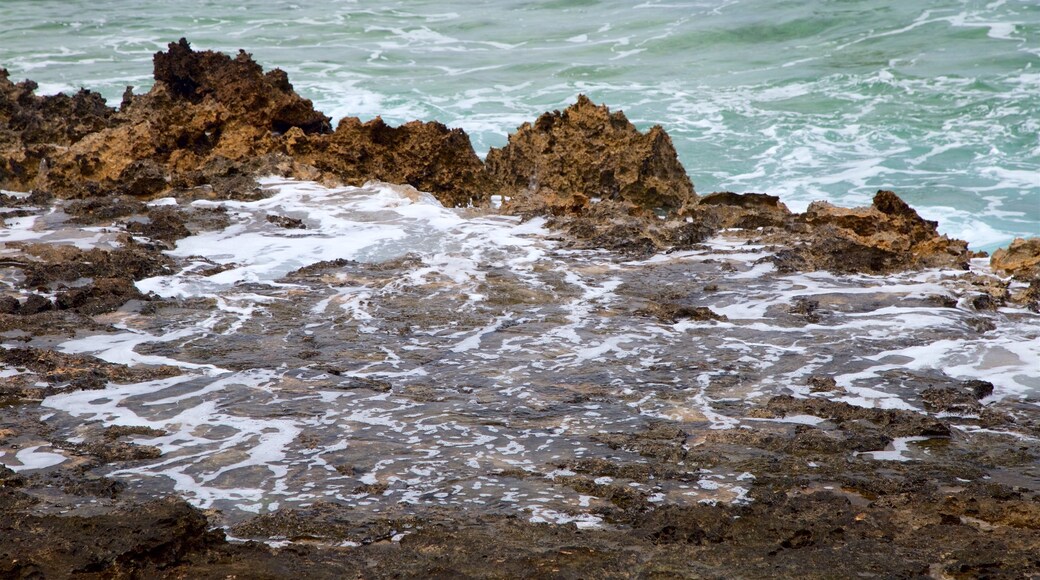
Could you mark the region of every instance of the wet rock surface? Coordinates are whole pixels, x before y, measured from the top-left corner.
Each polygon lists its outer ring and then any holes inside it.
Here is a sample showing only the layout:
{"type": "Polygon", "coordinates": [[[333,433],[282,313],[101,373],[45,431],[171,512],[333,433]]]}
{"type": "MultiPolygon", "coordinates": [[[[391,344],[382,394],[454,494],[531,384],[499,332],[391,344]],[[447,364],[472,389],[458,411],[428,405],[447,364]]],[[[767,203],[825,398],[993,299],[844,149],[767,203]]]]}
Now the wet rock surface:
{"type": "Polygon", "coordinates": [[[336,125],[296,94],[283,71],[265,72],[248,57],[193,50],[183,41],[155,56],[156,87],[111,110],[93,92],[46,98],[0,74],[0,187],[33,193],[0,195],[4,239],[0,263],[0,574],[6,577],[709,577],[1028,577],[1040,574],[1040,427],[1035,370],[1038,286],[1026,241],[993,256],[994,277],[959,241],[947,239],[892,192],[880,191],[868,209],[817,204],[798,215],[770,194],[721,192],[697,197],[663,129],[640,133],[623,116],[586,100],[524,126],[482,165],[462,131],[419,121],[396,128],[349,118],[336,125]],[[340,189],[260,178],[266,174],[359,185],[374,179],[399,183],[340,189]],[[484,206],[452,213],[420,192],[433,193],[444,206],[484,206]],[[493,194],[507,198],[500,213],[485,207],[493,194]]]}

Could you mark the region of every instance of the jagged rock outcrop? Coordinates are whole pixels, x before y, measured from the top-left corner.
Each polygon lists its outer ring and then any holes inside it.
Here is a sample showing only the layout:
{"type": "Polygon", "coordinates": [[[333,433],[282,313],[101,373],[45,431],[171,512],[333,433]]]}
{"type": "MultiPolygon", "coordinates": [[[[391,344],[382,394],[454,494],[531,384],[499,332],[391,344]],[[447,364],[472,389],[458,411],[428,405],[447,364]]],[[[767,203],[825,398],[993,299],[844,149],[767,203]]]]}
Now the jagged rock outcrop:
{"type": "Polygon", "coordinates": [[[55,155],[48,170],[40,174],[34,185],[67,197],[82,197],[106,194],[115,191],[136,196],[150,196],[175,187],[194,187],[208,182],[207,176],[199,172],[217,160],[247,160],[278,152],[280,134],[295,126],[304,132],[318,133],[329,130],[329,118],[314,110],[311,102],[296,94],[283,71],[276,69],[266,73],[243,51],[233,58],[218,52],[196,51],[183,39],[153,57],[155,84],[147,94],[135,96],[128,92],[116,117],[115,126],[93,133],[55,155]]]}
{"type": "Polygon", "coordinates": [[[153,57],[155,84],[147,94],[133,95],[128,88],[119,111],[106,106],[99,94],[82,91],[74,96],[37,97],[31,81],[15,84],[0,76],[0,187],[17,190],[43,189],[62,197],[83,198],[117,193],[146,198],[172,190],[210,186],[215,197],[250,197],[255,187],[254,177],[265,173],[359,185],[370,179],[406,183],[439,196],[446,205],[483,204],[492,187],[465,133],[436,123],[413,122],[394,129],[377,119],[366,124],[355,118],[344,119],[333,133],[330,119],[296,93],[285,72],[278,69],[266,72],[243,51],[233,58],[217,51],[194,51],[184,38],[153,57]]]}
{"type": "MultiPolygon", "coordinates": [[[[965,242],[938,235],[935,223],[923,219],[893,192],[880,191],[869,208],[840,208],[824,202],[813,203],[804,214],[793,214],[775,195],[721,192],[698,198],[667,134],[659,125],[641,134],[621,112],[595,105],[584,95],[564,111],[552,111],[518,128],[504,148],[491,150],[482,165],[464,132],[435,122],[415,121],[393,128],[379,118],[366,122],[353,117],[343,118],[332,132],[329,119],[296,93],[283,70],[266,72],[244,51],[233,57],[214,51],[194,51],[184,38],[153,57],[155,84],[147,94],[134,95],[128,90],[118,111],[106,106],[100,95],[83,90],[72,96],[36,97],[32,81],[14,84],[0,71],[0,188],[46,191],[65,198],[109,199],[106,205],[81,202],[82,218],[140,211],[140,200],[172,192],[189,199],[204,197],[251,199],[261,195],[254,178],[265,173],[357,185],[373,180],[410,185],[451,206],[485,205],[491,195],[502,194],[505,214],[549,216],[551,225],[568,233],[575,247],[596,247],[637,254],[688,247],[723,229],[738,228],[782,248],[774,259],[780,270],[883,273],[926,267],[966,268],[970,256],[965,242]]],[[[994,267],[1027,279],[1040,269],[1035,241],[1027,241],[994,258],[994,267]]],[[[190,233],[183,216],[152,214],[149,221],[132,225],[133,232],[169,243],[190,233]]],[[[97,293],[106,308],[119,301],[107,299],[122,286],[113,283],[97,293]]],[[[14,311],[33,310],[37,306],[19,304],[14,311]]],[[[78,304],[82,292],[64,302],[78,304]]]]}
{"type": "Polygon", "coordinates": [[[550,214],[579,213],[595,200],[627,202],[643,209],[671,211],[696,200],[693,185],[679,161],[670,138],[659,125],[641,134],[620,111],[612,113],[606,106],[593,104],[586,96],[580,95],[576,103],[565,110],[542,114],[534,123],[526,123],[510,136],[507,146],[489,151],[486,161],[487,172],[502,185],[502,194],[510,199],[503,209],[517,214],[550,214]]]}
{"type": "Polygon", "coordinates": [[[296,126],[307,134],[329,132],[331,127],[329,118],[313,109],[312,102],[297,95],[284,70],[275,69],[265,74],[260,65],[254,62],[249,54],[241,50],[234,59],[222,53],[210,51],[194,52],[183,37],[178,43],[171,43],[167,52],[155,53],[153,60],[155,81],[173,97],[198,105],[210,100],[223,106],[227,121],[234,120],[251,127],[281,134],[296,126]]]}
{"type": "Polygon", "coordinates": [[[892,191],[877,191],[871,207],[843,208],[824,202],[813,202],[804,214],[800,214],[784,227],[794,240],[793,246],[778,253],[774,261],[782,271],[827,270],[838,273],[857,272],[879,274],[902,270],[940,267],[966,270],[973,254],[967,248],[966,242],[938,234],[936,222],[925,220],[892,191]]]}
{"type": "Polygon", "coordinates": [[[60,94],[49,96],[36,96],[37,84],[30,80],[17,83],[11,82],[7,69],[0,69],[0,188],[22,191],[31,189],[39,172],[46,169],[46,161],[60,149],[78,142],[86,136],[112,126],[115,111],[108,107],[100,94],[83,89],[71,96],[60,94]]]}
{"type": "Polygon", "coordinates": [[[318,168],[325,178],[351,185],[361,185],[371,180],[409,185],[432,194],[446,206],[482,205],[487,202],[493,187],[465,132],[460,129],[450,129],[440,123],[413,121],[397,127],[390,127],[380,117],[364,123],[357,118],[349,117],[341,120],[333,134],[309,135],[295,128],[286,134],[285,149],[296,161],[318,168]]]}
{"type": "Polygon", "coordinates": [[[1040,238],[1035,237],[1027,239],[1017,238],[1007,247],[996,250],[991,257],[990,264],[993,270],[1011,275],[1017,279],[1028,281],[1040,277],[1040,238]]]}

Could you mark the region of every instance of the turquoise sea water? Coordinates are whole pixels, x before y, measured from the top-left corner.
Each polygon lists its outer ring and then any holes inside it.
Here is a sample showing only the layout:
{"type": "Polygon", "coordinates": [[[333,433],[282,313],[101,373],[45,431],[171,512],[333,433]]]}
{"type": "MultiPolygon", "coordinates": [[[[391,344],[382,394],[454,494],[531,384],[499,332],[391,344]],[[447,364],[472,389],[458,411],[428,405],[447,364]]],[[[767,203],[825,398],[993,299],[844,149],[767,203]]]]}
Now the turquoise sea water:
{"type": "Polygon", "coordinates": [[[479,154],[504,143],[508,132],[543,111],[565,107],[580,92],[625,112],[638,126],[664,125],[700,193],[722,190],[771,192],[797,210],[818,198],[848,205],[866,203],[878,188],[894,189],[946,233],[969,240],[975,249],[991,250],[1016,236],[1040,235],[1040,3],[1035,0],[934,0],[930,1],[852,0],[548,1],[301,1],[261,0],[244,4],[203,0],[164,3],[136,0],[5,0],[0,3],[0,63],[15,79],[33,78],[45,93],[90,87],[117,104],[126,84],[144,92],[151,82],[151,54],[184,35],[198,48],[251,52],[265,68],[283,67],[298,90],[331,117],[381,115],[390,123],[434,119],[469,131],[479,154]]]}

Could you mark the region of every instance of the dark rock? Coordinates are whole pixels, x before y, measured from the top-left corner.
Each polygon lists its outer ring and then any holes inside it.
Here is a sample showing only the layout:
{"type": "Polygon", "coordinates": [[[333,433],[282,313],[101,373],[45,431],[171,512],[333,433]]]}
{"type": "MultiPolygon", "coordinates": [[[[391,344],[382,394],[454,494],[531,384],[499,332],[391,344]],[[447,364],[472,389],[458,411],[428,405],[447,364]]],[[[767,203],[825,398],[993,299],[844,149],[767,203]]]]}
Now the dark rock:
{"type": "Polygon", "coordinates": [[[808,378],[807,382],[811,392],[827,392],[839,390],[839,388],[834,378],[830,377],[815,375],[813,375],[808,378]]]}
{"type": "Polygon", "coordinates": [[[776,227],[783,226],[792,214],[777,196],[759,193],[751,193],[739,194],[731,192],[717,192],[701,197],[698,203],[684,208],[682,213],[715,229],[735,228],[752,229],[763,227],[776,227]]]}
{"type": "Polygon", "coordinates": [[[994,386],[991,382],[975,379],[962,382],[962,387],[968,390],[976,400],[979,400],[989,396],[994,392],[994,386]]]}
{"type": "Polygon", "coordinates": [[[93,315],[115,310],[130,300],[145,298],[131,281],[121,278],[101,278],[86,286],[74,288],[58,294],[55,301],[56,306],[61,309],[74,309],[84,314],[93,315]]]}
{"type": "Polygon", "coordinates": [[[182,500],[165,499],[132,506],[109,513],[91,516],[74,516],[18,514],[4,518],[0,525],[0,552],[6,556],[0,560],[0,575],[7,577],[70,577],[76,575],[90,575],[98,577],[140,577],[143,570],[175,563],[189,553],[224,541],[222,532],[210,532],[207,520],[201,513],[182,500]]]}
{"type": "Polygon", "coordinates": [[[943,412],[963,415],[968,414],[977,414],[981,408],[977,400],[972,394],[953,388],[937,388],[933,387],[922,391],[921,395],[926,409],[933,412],[943,412]]]}
{"type": "Polygon", "coordinates": [[[0,396],[18,396],[24,398],[33,398],[61,391],[80,389],[102,389],[110,382],[137,382],[176,375],[180,373],[179,369],[167,366],[130,368],[125,365],[110,363],[89,355],[72,355],[39,348],[25,347],[0,349],[0,362],[13,367],[26,369],[34,374],[27,385],[20,385],[13,380],[0,385],[0,396]],[[43,381],[49,387],[41,387],[36,384],[43,381]]]}
{"type": "Polygon", "coordinates": [[[284,216],[274,215],[267,215],[266,220],[271,223],[283,228],[290,229],[306,229],[306,226],[301,219],[284,216]]]}
{"type": "Polygon", "coordinates": [[[705,321],[725,321],[729,319],[725,316],[717,313],[707,307],[699,306],[692,306],[675,303],[654,303],[649,307],[641,311],[640,314],[652,316],[656,317],[666,323],[673,324],[682,320],[705,321]]]}
{"type": "Polygon", "coordinates": [[[153,239],[169,243],[193,235],[186,225],[187,219],[186,213],[175,207],[162,206],[149,209],[148,214],[147,222],[133,221],[127,224],[127,231],[153,239]]]}
{"type": "Polygon", "coordinates": [[[172,260],[162,254],[160,250],[130,241],[123,246],[112,250],[95,249],[81,250],[73,246],[60,246],[45,244],[27,244],[20,248],[23,252],[39,257],[39,261],[26,263],[22,269],[26,278],[23,284],[28,287],[37,287],[60,281],[70,282],[85,278],[120,278],[136,280],[171,272],[172,260]]]}
{"type": "Polygon", "coordinates": [[[781,395],[770,399],[765,408],[782,416],[798,414],[812,415],[833,421],[840,426],[846,423],[865,420],[872,424],[888,437],[926,436],[931,437],[948,437],[950,433],[949,426],[937,419],[909,411],[893,409],[883,409],[859,407],[846,403],[817,398],[797,399],[787,395],[781,395]]]}
{"type": "Polygon", "coordinates": [[[802,316],[808,323],[818,323],[821,319],[819,312],[819,301],[810,299],[800,298],[795,300],[788,310],[792,314],[796,314],[802,316]]]}
{"type": "Polygon", "coordinates": [[[0,296],[0,313],[5,314],[13,314],[17,313],[20,307],[20,303],[18,299],[12,296],[0,296]]]}
{"type": "Polygon", "coordinates": [[[32,315],[51,310],[55,305],[47,298],[37,294],[29,294],[19,307],[17,312],[21,315],[32,315]]]}

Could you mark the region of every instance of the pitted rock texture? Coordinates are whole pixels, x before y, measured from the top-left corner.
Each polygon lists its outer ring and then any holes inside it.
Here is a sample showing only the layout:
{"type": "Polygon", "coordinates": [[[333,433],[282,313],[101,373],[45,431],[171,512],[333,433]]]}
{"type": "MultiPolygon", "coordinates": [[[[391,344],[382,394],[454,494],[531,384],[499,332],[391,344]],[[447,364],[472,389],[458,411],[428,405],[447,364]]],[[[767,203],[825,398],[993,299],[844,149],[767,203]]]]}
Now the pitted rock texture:
{"type": "Polygon", "coordinates": [[[35,97],[35,82],[11,83],[3,72],[0,81],[0,187],[22,191],[39,188],[70,199],[122,194],[146,198],[208,185],[211,198],[249,198],[255,196],[255,176],[270,174],[359,185],[372,179],[408,184],[436,195],[447,205],[478,205],[484,203],[493,188],[464,131],[435,123],[412,122],[394,129],[378,119],[366,123],[346,117],[332,133],[331,120],[296,93],[285,72],[278,69],[266,72],[243,50],[234,58],[215,51],[196,51],[183,39],[153,57],[155,84],[147,94],[133,95],[129,88],[118,111],[106,106],[99,94],[82,91],[75,96],[35,97]]]}
{"type": "Polygon", "coordinates": [[[112,112],[112,123],[63,148],[56,149],[31,183],[32,187],[46,189],[62,197],[91,197],[115,192],[148,197],[176,188],[201,185],[197,172],[218,159],[245,160],[278,151],[280,134],[295,126],[306,132],[329,131],[329,118],[315,111],[310,101],[297,95],[284,72],[277,69],[266,73],[243,51],[234,58],[214,51],[193,51],[185,39],[169,45],[169,51],[157,53],[153,60],[156,83],[147,94],[135,96],[128,91],[118,112],[112,112]]]}
{"type": "Polygon", "coordinates": [[[211,100],[225,107],[227,117],[258,128],[280,133],[296,126],[306,133],[321,133],[331,131],[330,119],[314,110],[311,102],[296,94],[284,71],[275,69],[265,74],[260,66],[251,59],[250,55],[242,51],[233,59],[222,53],[210,51],[194,52],[184,38],[177,43],[171,43],[167,52],[159,52],[153,57],[155,79],[175,98],[185,99],[193,104],[199,104],[211,100]]]}
{"type": "Polygon", "coordinates": [[[661,126],[655,126],[643,135],[620,111],[612,113],[606,106],[593,104],[586,96],[580,95],[576,103],[565,110],[542,114],[533,124],[526,123],[510,136],[508,144],[503,149],[491,149],[485,162],[490,174],[502,184],[502,194],[510,198],[505,210],[519,214],[541,213],[546,214],[578,213],[595,199],[627,202],[648,210],[674,210],[697,199],[693,185],[679,161],[670,138],[661,126]]]}
{"type": "MultiPolygon", "coordinates": [[[[256,199],[265,195],[254,178],[267,174],[359,186],[371,180],[410,185],[431,193],[447,206],[485,206],[493,194],[504,196],[504,214],[550,216],[550,225],[567,232],[575,247],[596,247],[640,255],[689,247],[720,230],[738,228],[759,242],[778,246],[775,264],[782,270],[882,273],[931,267],[964,268],[972,255],[963,241],[948,239],[892,192],[879,191],[871,207],[847,209],[816,201],[804,214],[792,214],[779,198],[766,194],[721,192],[698,198],[667,134],[659,126],[641,134],[621,112],[595,105],[583,94],[567,110],[547,113],[519,128],[503,149],[492,149],[482,165],[464,131],[433,122],[414,121],[393,128],[379,118],[366,122],[347,116],[331,131],[330,120],[295,92],[283,70],[266,72],[243,51],[233,58],[215,51],[194,51],[184,38],[154,57],[155,86],[147,93],[135,96],[128,88],[119,111],[107,107],[100,95],[83,90],[73,96],[38,97],[31,81],[14,84],[0,72],[0,187],[87,200],[71,207],[83,221],[141,212],[140,200],[173,194],[181,198],[256,199]]],[[[192,232],[181,217],[152,214],[150,221],[132,226],[133,232],[170,244],[192,232]]],[[[1021,245],[1032,257],[1002,266],[1005,254],[995,257],[994,267],[1027,279],[1039,270],[1035,240],[1021,245]]]]}
{"type": "Polygon", "coordinates": [[[1003,272],[1011,275],[1017,279],[1026,280],[1040,278],[1040,238],[1034,237],[1029,239],[1017,238],[1007,247],[996,250],[993,254],[990,262],[993,270],[1003,272]]]}
{"type": "Polygon", "coordinates": [[[314,167],[321,171],[324,180],[360,186],[371,180],[410,185],[422,191],[430,192],[446,206],[484,205],[493,187],[464,130],[448,128],[441,123],[413,121],[397,127],[388,126],[380,117],[363,123],[357,118],[349,117],[341,120],[334,133],[327,135],[308,135],[295,128],[286,135],[285,149],[297,161],[314,167]]]}
{"type": "Polygon", "coordinates": [[[745,229],[753,229],[761,227],[783,227],[793,214],[776,196],[760,193],[751,193],[715,192],[702,197],[695,204],[684,207],[680,213],[714,229],[740,228],[745,229]]]}
{"type": "Polygon", "coordinates": [[[100,94],[83,90],[72,96],[61,94],[50,96],[36,96],[37,84],[30,80],[17,83],[11,82],[7,69],[0,69],[0,187],[25,192],[33,187],[35,178],[41,170],[46,171],[46,159],[53,156],[55,152],[80,141],[86,136],[111,126],[115,112],[108,107],[100,94]]]}
{"type": "Polygon", "coordinates": [[[875,195],[872,206],[867,208],[840,208],[825,202],[813,202],[804,214],[797,215],[793,221],[785,226],[788,231],[798,236],[799,240],[793,247],[778,253],[775,261],[780,270],[795,271],[826,270],[839,273],[857,272],[879,274],[903,270],[926,268],[943,268],[966,269],[973,254],[967,248],[966,242],[938,234],[936,222],[925,220],[894,192],[881,190],[875,195]]]}

